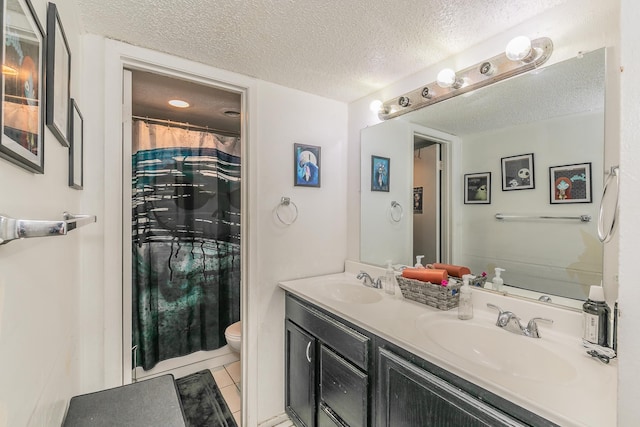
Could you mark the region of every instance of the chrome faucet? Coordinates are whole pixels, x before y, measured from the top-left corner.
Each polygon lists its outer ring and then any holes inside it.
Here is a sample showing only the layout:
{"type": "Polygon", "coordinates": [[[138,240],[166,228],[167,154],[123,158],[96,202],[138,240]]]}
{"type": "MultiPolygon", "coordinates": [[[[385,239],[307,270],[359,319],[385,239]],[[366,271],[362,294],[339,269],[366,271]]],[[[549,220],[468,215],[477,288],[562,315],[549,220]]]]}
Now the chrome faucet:
{"type": "Polygon", "coordinates": [[[525,328],[521,323],[520,318],[510,311],[504,311],[499,307],[493,304],[488,303],[487,307],[498,310],[499,314],[496,322],[496,326],[500,327],[510,332],[520,335],[522,335],[534,338],[540,338],[537,321],[543,321],[553,323],[553,320],[544,318],[536,317],[532,318],[525,328]]]}
{"type": "Polygon", "coordinates": [[[364,271],[360,271],[360,272],[357,276],[358,281],[359,280],[363,280],[363,284],[368,287],[370,287],[380,289],[382,288],[382,282],[380,277],[375,280],[367,273],[364,271]]]}

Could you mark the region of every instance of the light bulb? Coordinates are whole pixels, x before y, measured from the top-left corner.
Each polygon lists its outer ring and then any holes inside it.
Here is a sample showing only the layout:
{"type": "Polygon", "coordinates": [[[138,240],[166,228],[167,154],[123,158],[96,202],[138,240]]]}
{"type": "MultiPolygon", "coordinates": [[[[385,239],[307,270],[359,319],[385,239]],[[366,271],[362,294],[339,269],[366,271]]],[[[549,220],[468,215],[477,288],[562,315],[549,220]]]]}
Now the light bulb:
{"type": "Polygon", "coordinates": [[[173,100],[169,100],[168,103],[173,106],[179,108],[186,108],[190,106],[191,105],[187,102],[182,100],[176,99],[171,99],[173,100]]]}
{"type": "Polygon", "coordinates": [[[377,113],[381,110],[383,104],[382,101],[376,99],[370,103],[369,107],[372,112],[377,113]]]}
{"type": "Polygon", "coordinates": [[[530,55],[532,50],[531,43],[530,39],[525,36],[518,36],[510,41],[506,46],[505,53],[508,59],[515,61],[521,61],[526,59],[530,55]]]}
{"type": "Polygon", "coordinates": [[[443,88],[449,88],[455,83],[456,79],[455,73],[452,69],[446,68],[438,73],[436,81],[438,85],[443,88]]]}

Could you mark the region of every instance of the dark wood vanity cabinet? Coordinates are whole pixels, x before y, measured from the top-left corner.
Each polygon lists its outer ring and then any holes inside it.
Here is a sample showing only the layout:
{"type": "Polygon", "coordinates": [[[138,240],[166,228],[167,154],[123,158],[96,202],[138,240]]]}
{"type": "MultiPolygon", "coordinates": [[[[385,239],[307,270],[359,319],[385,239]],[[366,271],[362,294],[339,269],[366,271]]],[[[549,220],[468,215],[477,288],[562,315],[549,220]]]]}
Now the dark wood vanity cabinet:
{"type": "Polygon", "coordinates": [[[376,390],[377,396],[377,427],[463,426],[468,427],[481,427],[522,426],[526,425],[511,418],[431,373],[386,349],[379,348],[378,357],[378,378],[376,390]]]}
{"type": "Polygon", "coordinates": [[[492,427],[513,426],[557,427],[556,425],[401,348],[305,301],[287,292],[286,301],[286,411],[297,427],[403,427],[488,426],[492,427]]]}
{"type": "Polygon", "coordinates": [[[286,411],[295,424],[301,427],[362,427],[370,425],[370,411],[369,398],[370,388],[371,338],[331,316],[289,295],[286,302],[286,388],[285,405],[286,411]]]}

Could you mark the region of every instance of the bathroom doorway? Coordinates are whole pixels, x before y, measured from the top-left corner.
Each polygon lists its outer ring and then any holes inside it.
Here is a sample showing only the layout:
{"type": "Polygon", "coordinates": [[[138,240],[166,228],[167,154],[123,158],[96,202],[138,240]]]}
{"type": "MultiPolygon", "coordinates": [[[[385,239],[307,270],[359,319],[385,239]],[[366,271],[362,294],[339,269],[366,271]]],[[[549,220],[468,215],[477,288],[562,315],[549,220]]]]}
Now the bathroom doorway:
{"type": "Polygon", "coordinates": [[[438,262],[442,262],[442,213],[443,201],[442,197],[443,169],[443,152],[446,148],[443,144],[428,137],[415,133],[414,138],[413,217],[413,260],[418,256],[423,256],[423,264],[438,262]]]}
{"type": "Polygon", "coordinates": [[[123,307],[125,366],[130,366],[132,381],[169,373],[177,377],[203,369],[214,369],[238,360],[240,356],[227,347],[224,335],[225,328],[240,319],[241,237],[241,132],[242,92],[222,85],[196,81],[137,68],[124,69],[123,134],[123,267],[123,307]],[[126,362],[126,349],[131,349],[130,364],[126,362]]]}

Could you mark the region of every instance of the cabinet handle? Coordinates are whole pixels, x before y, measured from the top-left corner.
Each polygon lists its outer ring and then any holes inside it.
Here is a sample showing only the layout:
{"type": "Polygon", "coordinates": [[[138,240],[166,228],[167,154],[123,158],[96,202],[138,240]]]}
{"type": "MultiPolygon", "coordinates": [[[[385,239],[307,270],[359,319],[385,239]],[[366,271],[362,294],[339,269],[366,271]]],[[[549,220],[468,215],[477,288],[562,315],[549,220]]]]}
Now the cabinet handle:
{"type": "Polygon", "coordinates": [[[311,363],[310,350],[312,342],[310,341],[307,346],[306,349],[306,357],[309,363],[311,363]]]}

